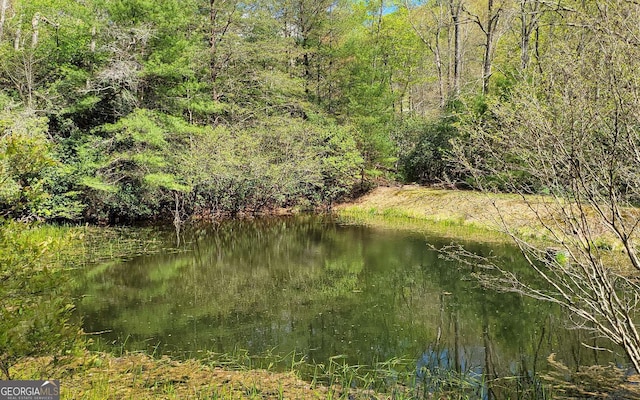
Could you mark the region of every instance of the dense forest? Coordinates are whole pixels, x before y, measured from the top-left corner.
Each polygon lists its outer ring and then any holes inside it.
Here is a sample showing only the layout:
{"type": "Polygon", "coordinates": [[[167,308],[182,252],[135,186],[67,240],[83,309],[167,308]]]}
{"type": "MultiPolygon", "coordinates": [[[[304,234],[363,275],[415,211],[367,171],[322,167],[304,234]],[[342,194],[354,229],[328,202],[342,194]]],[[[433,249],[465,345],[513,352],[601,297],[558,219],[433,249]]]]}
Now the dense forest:
{"type": "MultiPolygon", "coordinates": [[[[595,166],[603,156],[614,162],[621,154],[605,150],[610,141],[629,144],[635,152],[635,141],[623,138],[637,111],[638,6],[631,2],[602,2],[523,0],[454,0],[417,2],[321,0],[100,0],[2,0],[0,6],[0,214],[24,220],[78,220],[114,222],[166,217],[182,220],[192,216],[251,213],[287,206],[319,207],[362,191],[383,179],[428,183],[447,181],[478,185],[479,176],[494,189],[549,192],[551,188],[537,166],[527,162],[527,154],[557,155],[557,146],[595,144],[578,169],[595,166]]],[[[621,182],[626,189],[634,185],[631,177],[621,182]]]]}

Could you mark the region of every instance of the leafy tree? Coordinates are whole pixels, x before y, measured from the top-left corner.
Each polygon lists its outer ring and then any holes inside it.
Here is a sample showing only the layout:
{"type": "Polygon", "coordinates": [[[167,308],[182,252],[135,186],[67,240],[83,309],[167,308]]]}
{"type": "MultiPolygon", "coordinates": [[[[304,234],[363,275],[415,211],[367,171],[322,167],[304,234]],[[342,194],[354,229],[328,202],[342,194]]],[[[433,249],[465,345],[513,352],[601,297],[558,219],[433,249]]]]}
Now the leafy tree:
{"type": "Polygon", "coordinates": [[[410,182],[418,182],[424,184],[437,183],[445,179],[456,179],[448,156],[452,148],[451,144],[452,140],[458,137],[458,131],[452,118],[444,118],[431,123],[419,121],[406,121],[403,134],[407,134],[406,130],[414,130],[412,136],[416,138],[411,151],[401,157],[400,162],[403,178],[410,182]]]}
{"type": "Polygon", "coordinates": [[[53,144],[46,137],[47,119],[28,113],[5,111],[0,113],[0,210],[6,216],[25,220],[62,217],[74,219],[82,208],[77,201],[74,194],[59,186],[59,179],[66,174],[66,168],[56,156],[53,144]]]}
{"type": "Polygon", "coordinates": [[[96,132],[96,136],[90,137],[80,150],[80,154],[84,175],[81,183],[87,190],[85,200],[89,206],[88,212],[91,217],[100,219],[107,217],[111,220],[122,218],[130,220],[150,217],[160,212],[166,189],[187,192],[190,188],[182,183],[181,178],[170,173],[169,155],[173,152],[171,133],[167,130],[171,123],[166,117],[148,110],[139,109],[116,123],[106,125],[96,132]]]}

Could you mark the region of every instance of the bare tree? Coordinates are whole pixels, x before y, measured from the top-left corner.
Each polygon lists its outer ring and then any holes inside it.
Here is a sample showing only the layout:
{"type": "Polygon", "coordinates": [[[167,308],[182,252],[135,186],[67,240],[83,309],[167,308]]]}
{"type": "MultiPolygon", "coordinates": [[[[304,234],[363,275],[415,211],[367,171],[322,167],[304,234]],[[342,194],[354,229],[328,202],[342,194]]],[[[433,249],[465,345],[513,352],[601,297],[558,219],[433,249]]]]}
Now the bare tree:
{"type": "Polygon", "coordinates": [[[111,109],[109,113],[118,117],[126,115],[138,105],[143,96],[144,81],[140,73],[142,66],[142,61],[148,50],[148,43],[155,33],[150,25],[143,25],[133,28],[128,28],[115,25],[104,31],[104,45],[99,48],[110,55],[109,63],[96,72],[95,78],[87,82],[85,92],[104,93],[109,93],[111,109]]]}
{"type": "Polygon", "coordinates": [[[568,6],[562,1],[534,0],[518,0],[517,18],[520,23],[519,29],[521,57],[521,69],[524,70],[529,67],[531,59],[531,50],[538,62],[537,65],[539,70],[541,67],[540,60],[541,28],[554,26],[553,18],[548,17],[553,15],[562,22],[565,14],[574,11],[568,6]],[[533,40],[533,49],[532,48],[532,38],[533,40]]]}
{"type": "Polygon", "coordinates": [[[415,13],[411,13],[413,11],[410,3],[407,0],[404,5],[410,12],[408,16],[408,20],[412,28],[421,41],[429,50],[433,54],[438,82],[438,86],[439,104],[442,109],[445,106],[448,95],[448,89],[445,80],[445,66],[443,60],[441,37],[448,24],[446,7],[442,2],[438,2],[428,10],[430,18],[425,24],[418,23],[415,13]]]}
{"type": "Polygon", "coordinates": [[[453,26],[453,44],[454,50],[452,60],[454,66],[450,70],[453,74],[453,92],[455,96],[459,96],[461,84],[462,66],[462,52],[461,29],[462,24],[464,23],[462,19],[463,0],[449,0],[448,3],[449,10],[453,26]]]}
{"type": "Polygon", "coordinates": [[[530,59],[530,42],[532,34],[538,29],[540,18],[542,14],[541,8],[542,2],[537,0],[519,0],[519,17],[521,25],[520,39],[521,43],[521,69],[524,70],[528,67],[530,59]]]}
{"type": "MultiPolygon", "coordinates": [[[[623,350],[636,370],[640,372],[640,338],[636,316],[640,293],[640,261],[638,254],[640,212],[636,207],[640,202],[640,88],[636,72],[640,67],[640,28],[637,23],[640,4],[612,1],[573,3],[572,12],[565,15],[565,46],[556,45],[545,57],[546,75],[531,73],[513,93],[510,101],[495,106],[469,130],[471,145],[457,146],[456,157],[481,188],[489,193],[496,190],[507,190],[521,194],[546,236],[543,246],[504,224],[504,228],[521,250],[538,279],[526,281],[503,266],[487,264],[493,272],[482,276],[486,284],[497,289],[515,292],[558,304],[568,310],[576,325],[613,342],[623,350]],[[531,192],[546,195],[532,197],[531,192]]],[[[466,261],[485,263],[465,253],[466,261]]]]}
{"type": "Polygon", "coordinates": [[[484,36],[484,43],[483,41],[484,50],[482,66],[482,93],[487,95],[489,86],[489,80],[492,74],[492,65],[494,54],[495,45],[501,34],[498,28],[499,22],[507,10],[505,1],[496,3],[494,0],[488,0],[486,8],[484,11],[486,15],[475,13],[465,7],[464,10],[469,16],[472,21],[480,28],[484,36]]]}

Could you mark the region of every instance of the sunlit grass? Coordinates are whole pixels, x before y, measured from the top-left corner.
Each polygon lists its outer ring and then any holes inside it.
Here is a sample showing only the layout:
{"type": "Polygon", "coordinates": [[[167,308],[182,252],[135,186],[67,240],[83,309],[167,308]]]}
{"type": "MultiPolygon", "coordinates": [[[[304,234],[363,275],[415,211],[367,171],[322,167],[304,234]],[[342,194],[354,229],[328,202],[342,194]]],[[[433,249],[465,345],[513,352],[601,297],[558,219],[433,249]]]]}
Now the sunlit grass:
{"type": "Polygon", "coordinates": [[[120,356],[105,353],[84,351],[51,364],[51,358],[28,359],[15,368],[16,379],[41,379],[44,373],[47,378],[60,379],[63,399],[303,399],[383,399],[410,400],[439,398],[454,399],[480,399],[486,384],[481,377],[465,373],[461,374],[448,370],[422,370],[420,374],[416,374],[415,361],[396,358],[369,366],[348,364],[344,356],[338,355],[333,357],[325,364],[306,363],[300,355],[279,356],[274,354],[261,356],[258,362],[244,351],[238,351],[233,354],[218,355],[207,361],[177,361],[164,357],[157,359],[143,353],[126,353],[120,356]],[[284,371],[276,371],[275,365],[294,360],[284,371]],[[263,363],[268,363],[265,368],[258,368],[263,363]],[[307,374],[311,374],[305,380],[301,377],[307,374]]]}
{"type": "MultiPolygon", "coordinates": [[[[559,240],[552,235],[563,237],[562,217],[558,216],[559,200],[547,196],[533,195],[524,198],[519,194],[487,193],[468,191],[434,189],[416,186],[405,186],[401,187],[380,187],[354,202],[335,206],[335,213],[341,222],[365,225],[382,229],[405,230],[429,233],[458,240],[488,243],[507,243],[513,241],[506,231],[507,226],[510,233],[534,244],[544,246],[559,240]]],[[[622,250],[618,242],[597,219],[594,211],[589,207],[584,207],[594,231],[593,236],[596,247],[600,250],[618,252],[622,250]]],[[[635,211],[629,210],[630,214],[634,215],[635,211]]]]}
{"type": "Polygon", "coordinates": [[[445,218],[441,216],[435,217],[425,216],[395,208],[385,209],[370,208],[364,209],[357,206],[346,206],[338,209],[335,213],[339,222],[345,224],[362,225],[380,229],[400,230],[424,233],[447,238],[486,243],[505,243],[510,242],[510,238],[500,231],[469,222],[467,223],[458,217],[445,218]]]}

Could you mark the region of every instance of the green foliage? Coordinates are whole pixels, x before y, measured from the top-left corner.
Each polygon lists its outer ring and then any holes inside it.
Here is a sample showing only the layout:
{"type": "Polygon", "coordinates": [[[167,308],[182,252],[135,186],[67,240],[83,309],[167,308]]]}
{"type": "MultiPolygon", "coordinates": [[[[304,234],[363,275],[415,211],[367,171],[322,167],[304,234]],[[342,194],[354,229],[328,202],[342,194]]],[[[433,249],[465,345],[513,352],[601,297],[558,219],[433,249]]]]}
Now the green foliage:
{"type": "Polygon", "coordinates": [[[292,118],[266,117],[253,127],[239,129],[198,127],[183,120],[148,110],[139,109],[116,123],[104,126],[80,148],[79,155],[83,176],[80,182],[92,218],[115,220],[132,220],[175,211],[176,205],[184,215],[199,214],[237,214],[243,212],[253,213],[284,206],[329,204],[350,193],[356,181],[362,160],[350,130],[332,123],[292,118]]]}
{"type": "Polygon", "coordinates": [[[403,132],[399,136],[415,138],[415,143],[412,149],[401,157],[399,164],[404,179],[409,182],[416,182],[424,184],[439,182],[446,178],[453,179],[457,175],[449,160],[448,154],[451,149],[451,141],[459,135],[453,120],[449,118],[445,118],[431,123],[424,121],[408,121],[400,128],[403,132]]]}
{"type": "Polygon", "coordinates": [[[31,219],[64,217],[70,219],[75,218],[81,207],[74,199],[74,194],[61,190],[60,185],[68,171],[66,166],[61,164],[57,158],[52,144],[46,136],[48,119],[30,114],[5,111],[0,114],[0,213],[15,218],[31,219]]]}
{"type": "MultiPolygon", "coordinates": [[[[443,113],[461,116],[460,125],[490,116],[492,95],[507,100],[523,72],[510,55],[522,45],[517,29],[500,28],[495,40],[494,68],[488,97],[477,97],[483,46],[477,24],[463,24],[463,70],[460,77],[461,93],[453,93],[451,11],[446,2],[398,5],[389,9],[384,3],[308,1],[207,2],[200,0],[130,1],[14,0],[5,18],[0,43],[0,105],[15,119],[25,111],[40,121],[38,137],[16,143],[12,158],[28,160],[35,170],[28,185],[23,178],[29,173],[3,170],[0,203],[3,214],[21,217],[74,219],[82,214],[90,219],[138,219],[166,215],[179,201],[183,214],[254,211],[284,205],[328,205],[351,192],[353,185],[383,175],[428,183],[455,176],[444,160],[450,137],[459,136],[452,121],[433,122],[443,113]],[[217,154],[217,160],[209,160],[207,154],[217,154]]],[[[540,71],[552,32],[540,31],[530,35],[531,59],[528,70],[537,62],[540,71]]],[[[470,3],[467,11],[484,20],[480,4],[470,3]]],[[[554,20],[542,4],[540,20],[554,20]]],[[[501,12],[519,12],[501,3],[501,12]]],[[[526,19],[513,18],[513,28],[526,19]]]]}
{"type": "Polygon", "coordinates": [[[189,149],[178,164],[181,172],[189,181],[194,190],[190,199],[192,207],[197,210],[208,210],[213,213],[232,214],[243,212],[258,212],[276,207],[298,205],[312,205],[330,203],[349,192],[356,181],[356,175],[362,161],[350,131],[333,124],[323,125],[299,119],[270,118],[263,120],[260,126],[237,132],[224,128],[197,130],[191,140],[189,149]]]}
{"type": "Polygon", "coordinates": [[[85,188],[85,200],[89,206],[89,213],[94,218],[122,218],[130,220],[149,217],[160,212],[160,207],[169,191],[187,192],[191,189],[172,173],[170,159],[174,150],[171,141],[176,139],[170,132],[173,121],[160,114],[147,110],[140,109],[113,124],[107,124],[96,132],[99,136],[90,137],[79,151],[81,163],[84,167],[84,176],[80,182],[85,188]]]}
{"type": "Polygon", "coordinates": [[[79,336],[79,329],[71,320],[72,303],[69,293],[68,271],[53,257],[70,244],[70,238],[60,231],[14,222],[2,222],[0,228],[0,299],[0,368],[7,379],[10,379],[9,369],[12,365],[26,357],[45,355],[64,355],[74,347],[79,336]]]}

